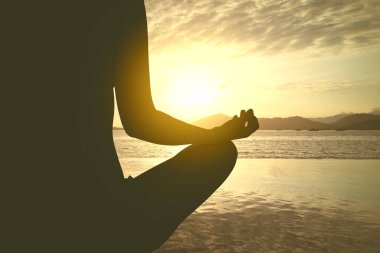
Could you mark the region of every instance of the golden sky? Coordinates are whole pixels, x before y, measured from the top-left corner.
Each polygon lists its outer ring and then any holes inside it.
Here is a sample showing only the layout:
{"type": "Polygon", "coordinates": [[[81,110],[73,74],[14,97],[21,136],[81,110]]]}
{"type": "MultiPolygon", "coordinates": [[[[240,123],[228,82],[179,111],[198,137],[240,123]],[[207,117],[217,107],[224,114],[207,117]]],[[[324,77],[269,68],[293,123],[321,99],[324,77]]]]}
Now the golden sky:
{"type": "Polygon", "coordinates": [[[151,85],[155,104],[157,108],[176,117],[190,122],[201,117],[216,113],[223,113],[229,115],[237,114],[243,108],[253,108],[258,117],[290,116],[297,115],[306,117],[327,116],[345,112],[368,112],[380,105],[380,1],[376,0],[314,0],[304,1],[258,0],[238,0],[234,1],[218,0],[145,0],[148,19],[151,85]]]}

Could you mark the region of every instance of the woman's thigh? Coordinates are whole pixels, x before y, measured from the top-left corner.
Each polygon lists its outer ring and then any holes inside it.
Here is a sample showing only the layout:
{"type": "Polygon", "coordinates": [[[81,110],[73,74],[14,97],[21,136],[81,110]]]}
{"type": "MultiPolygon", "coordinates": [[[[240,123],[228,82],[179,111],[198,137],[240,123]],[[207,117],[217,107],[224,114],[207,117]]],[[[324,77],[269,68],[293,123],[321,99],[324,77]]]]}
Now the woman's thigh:
{"type": "Polygon", "coordinates": [[[145,198],[155,204],[153,208],[158,212],[180,220],[185,218],[190,214],[210,196],[226,179],[232,170],[235,164],[237,156],[236,148],[232,142],[225,142],[225,143],[205,145],[192,145],[184,149],[174,157],[158,165],[144,173],[134,179],[134,184],[136,188],[142,191],[145,198]]]}
{"type": "Polygon", "coordinates": [[[139,213],[135,217],[140,220],[129,223],[129,230],[131,241],[130,246],[139,250],[146,251],[150,251],[158,247],[167,240],[183,220],[195,210],[221,185],[231,172],[235,164],[237,156],[236,148],[232,142],[227,142],[223,143],[210,145],[192,145],[184,149],[174,157],[156,166],[132,180],[128,180],[126,190],[130,189],[126,197],[132,201],[139,213]]]}

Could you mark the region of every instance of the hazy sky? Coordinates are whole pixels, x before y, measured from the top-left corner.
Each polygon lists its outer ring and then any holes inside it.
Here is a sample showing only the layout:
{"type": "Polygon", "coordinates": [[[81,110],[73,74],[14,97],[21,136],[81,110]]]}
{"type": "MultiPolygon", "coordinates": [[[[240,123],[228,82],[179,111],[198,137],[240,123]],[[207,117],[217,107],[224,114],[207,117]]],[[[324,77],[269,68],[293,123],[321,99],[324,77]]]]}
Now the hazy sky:
{"type": "Polygon", "coordinates": [[[343,112],[368,112],[380,105],[380,0],[316,0],[312,1],[250,0],[229,1],[225,0],[145,0],[148,18],[151,83],[153,91],[153,97],[157,108],[184,120],[191,120],[214,113],[237,114],[241,108],[253,108],[257,116],[264,117],[301,115],[306,117],[331,115],[343,112]]]}

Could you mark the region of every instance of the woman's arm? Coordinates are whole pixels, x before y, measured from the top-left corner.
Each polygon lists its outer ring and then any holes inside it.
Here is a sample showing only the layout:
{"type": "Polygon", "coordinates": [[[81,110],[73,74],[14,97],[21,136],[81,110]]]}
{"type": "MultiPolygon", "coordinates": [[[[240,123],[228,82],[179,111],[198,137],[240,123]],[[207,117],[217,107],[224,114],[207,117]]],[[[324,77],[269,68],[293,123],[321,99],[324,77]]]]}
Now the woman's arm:
{"type": "Polygon", "coordinates": [[[160,144],[189,144],[203,140],[209,131],[183,122],[157,110],[154,105],[151,94],[149,73],[148,44],[147,27],[145,10],[142,1],[125,6],[128,10],[118,13],[116,28],[117,44],[115,59],[115,88],[118,107],[122,124],[127,133],[131,136],[144,140],[160,144]]]}
{"type": "MultiPolygon", "coordinates": [[[[122,124],[124,128],[129,135],[140,139],[159,144],[174,145],[200,143],[211,143],[226,140],[236,139],[234,137],[242,138],[244,125],[248,120],[250,113],[243,117],[235,118],[232,123],[227,124],[227,127],[222,127],[210,130],[194,126],[174,118],[156,109],[153,103],[150,86],[148,48],[148,39],[145,9],[141,0],[138,3],[130,4],[129,8],[136,8],[125,13],[126,17],[119,16],[117,30],[117,46],[115,60],[115,87],[118,107],[122,124]]],[[[244,138],[248,132],[244,130],[244,138]]]]}

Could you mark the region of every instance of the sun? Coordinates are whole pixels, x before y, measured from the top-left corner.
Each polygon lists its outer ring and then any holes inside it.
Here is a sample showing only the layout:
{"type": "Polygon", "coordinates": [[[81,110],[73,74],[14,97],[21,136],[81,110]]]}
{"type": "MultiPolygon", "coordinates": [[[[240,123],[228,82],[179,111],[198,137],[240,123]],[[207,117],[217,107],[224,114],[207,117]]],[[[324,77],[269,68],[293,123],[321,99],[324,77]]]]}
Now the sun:
{"type": "Polygon", "coordinates": [[[188,108],[192,108],[204,105],[211,105],[214,99],[216,99],[220,93],[220,89],[218,86],[218,82],[214,76],[207,71],[200,69],[189,68],[185,68],[173,72],[168,90],[168,98],[173,106],[188,108]]]}

